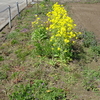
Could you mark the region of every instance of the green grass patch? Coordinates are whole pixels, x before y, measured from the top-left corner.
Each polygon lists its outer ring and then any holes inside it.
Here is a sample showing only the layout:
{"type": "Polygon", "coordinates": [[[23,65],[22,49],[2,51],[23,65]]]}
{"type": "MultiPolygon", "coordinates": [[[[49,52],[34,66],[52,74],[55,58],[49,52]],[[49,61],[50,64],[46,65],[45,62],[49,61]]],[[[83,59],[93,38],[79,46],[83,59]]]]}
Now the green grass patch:
{"type": "Polygon", "coordinates": [[[55,88],[51,87],[53,88],[48,88],[47,83],[43,82],[45,81],[39,80],[35,80],[33,83],[31,80],[31,83],[26,85],[20,85],[18,88],[17,86],[15,91],[17,91],[11,94],[13,95],[10,95],[10,100],[17,99],[15,100],[19,99],[17,100],[23,100],[21,99],[26,100],[28,100],[26,99],[31,100],[37,100],[35,99],[44,100],[59,100],[57,99],[65,100],[66,96],[63,90],[61,89],[55,88]]]}

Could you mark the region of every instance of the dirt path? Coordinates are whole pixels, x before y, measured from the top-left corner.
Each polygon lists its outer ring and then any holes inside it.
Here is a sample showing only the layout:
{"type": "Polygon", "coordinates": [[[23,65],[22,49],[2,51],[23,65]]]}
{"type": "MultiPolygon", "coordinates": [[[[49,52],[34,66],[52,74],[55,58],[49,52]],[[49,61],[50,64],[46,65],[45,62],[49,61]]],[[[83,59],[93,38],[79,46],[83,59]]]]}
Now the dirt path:
{"type": "Polygon", "coordinates": [[[71,14],[72,12],[72,16],[75,21],[75,22],[78,26],[80,28],[88,30],[86,31],[91,31],[95,33],[97,39],[100,43],[100,3],[91,4],[87,4],[73,3],[69,3],[71,14]]]}

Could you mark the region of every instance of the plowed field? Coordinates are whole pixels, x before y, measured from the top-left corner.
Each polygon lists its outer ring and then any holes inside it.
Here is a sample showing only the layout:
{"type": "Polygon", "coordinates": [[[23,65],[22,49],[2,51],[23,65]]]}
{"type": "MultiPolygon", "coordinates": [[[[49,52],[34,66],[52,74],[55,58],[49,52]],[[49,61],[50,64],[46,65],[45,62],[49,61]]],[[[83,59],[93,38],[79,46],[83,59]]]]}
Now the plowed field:
{"type": "Polygon", "coordinates": [[[88,31],[94,32],[98,41],[100,42],[100,3],[88,4],[84,4],[80,3],[82,4],[78,3],[69,3],[71,14],[72,12],[72,16],[75,21],[75,22],[78,26],[80,29],[86,29],[88,31]]]}

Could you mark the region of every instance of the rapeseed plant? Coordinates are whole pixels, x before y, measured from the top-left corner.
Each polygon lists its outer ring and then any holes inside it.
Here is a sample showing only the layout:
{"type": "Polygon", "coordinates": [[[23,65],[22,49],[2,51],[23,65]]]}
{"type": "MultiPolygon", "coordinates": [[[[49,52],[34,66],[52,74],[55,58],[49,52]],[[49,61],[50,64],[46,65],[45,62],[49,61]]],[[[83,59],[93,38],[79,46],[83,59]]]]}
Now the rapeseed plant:
{"type": "Polygon", "coordinates": [[[73,56],[71,50],[72,50],[71,46],[74,44],[76,39],[78,39],[78,35],[82,33],[80,32],[74,32],[73,28],[74,29],[76,25],[75,23],[74,25],[74,22],[72,18],[68,16],[67,12],[64,8],[63,5],[59,5],[58,3],[55,3],[52,7],[53,10],[52,11],[47,13],[48,19],[47,23],[48,21],[50,24],[50,26],[45,29],[50,30],[51,34],[50,41],[52,45],[53,51],[57,51],[57,50],[61,52],[55,52],[57,53],[61,53],[57,55],[60,55],[63,59],[63,56],[66,60],[66,58],[68,59],[72,58],[70,57],[73,56]]]}
{"type": "Polygon", "coordinates": [[[61,59],[72,60],[71,57],[72,59],[73,54],[72,45],[75,45],[76,40],[78,39],[78,35],[82,33],[80,32],[75,32],[74,29],[76,27],[76,23],[75,25],[74,22],[72,18],[68,16],[68,14],[63,5],[58,5],[60,4],[56,3],[52,6],[52,11],[51,11],[46,14],[48,18],[46,22],[41,22],[43,23],[42,25],[39,17],[37,17],[36,21],[32,22],[32,26],[34,27],[34,25],[38,25],[38,27],[43,27],[46,29],[44,30],[50,33],[50,38],[48,40],[50,43],[51,49],[50,51],[52,52],[50,53],[57,57],[60,57],[61,59]],[[39,23],[40,21],[40,25],[39,23]]]}

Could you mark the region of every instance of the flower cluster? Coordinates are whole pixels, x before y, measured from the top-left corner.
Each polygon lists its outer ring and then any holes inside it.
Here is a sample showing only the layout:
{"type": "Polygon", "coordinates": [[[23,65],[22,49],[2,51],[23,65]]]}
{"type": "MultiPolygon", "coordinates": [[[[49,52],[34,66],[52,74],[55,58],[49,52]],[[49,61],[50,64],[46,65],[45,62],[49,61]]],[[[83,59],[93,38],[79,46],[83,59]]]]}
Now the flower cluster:
{"type": "MultiPolygon", "coordinates": [[[[58,41],[58,44],[57,45],[59,46],[59,42],[63,41],[63,43],[69,45],[67,44],[76,42],[74,40],[78,38],[77,35],[82,33],[78,32],[74,32],[73,29],[75,28],[76,24],[74,24],[72,18],[68,16],[67,12],[64,8],[63,5],[59,5],[58,3],[55,3],[52,8],[54,10],[52,11],[47,13],[48,18],[48,22],[49,22],[51,23],[49,27],[46,28],[46,29],[51,31],[52,33],[51,39],[50,40],[52,43],[52,40],[55,45],[58,41]]],[[[62,47],[59,47],[58,46],[58,50],[62,50],[60,48],[62,47]]]]}
{"type": "MultiPolygon", "coordinates": [[[[74,22],[72,18],[68,16],[67,12],[64,8],[63,5],[59,5],[58,3],[55,3],[52,7],[53,10],[52,11],[47,13],[48,19],[48,21],[47,22],[51,24],[47,27],[45,28],[48,30],[50,30],[51,34],[50,41],[52,44],[52,50],[54,51],[59,51],[60,54],[63,54],[63,56],[67,56],[68,57],[69,55],[69,58],[72,54],[71,49],[71,45],[74,44],[76,39],[78,39],[78,35],[82,33],[80,32],[74,32],[74,27],[75,29],[76,24],[74,24],[74,22]]],[[[57,53],[59,52],[55,52],[57,53]]]]}
{"type": "Polygon", "coordinates": [[[36,31],[34,31],[32,35],[32,40],[34,37],[34,39],[39,41],[39,43],[37,42],[38,45],[35,46],[37,46],[37,50],[35,50],[40,52],[38,53],[42,53],[45,52],[44,54],[50,55],[51,54],[52,56],[61,57],[59,58],[64,59],[71,60],[71,59],[73,55],[72,45],[75,45],[75,41],[78,39],[78,35],[82,33],[80,32],[75,32],[74,29],[76,25],[71,17],[69,17],[67,12],[64,8],[63,5],[59,5],[58,3],[55,3],[52,7],[53,10],[52,11],[47,13],[47,16],[48,18],[46,22],[42,22],[44,21],[42,20],[37,16],[36,15],[36,19],[33,23],[32,21],[32,25],[35,29],[36,26],[36,31]],[[48,32],[48,36],[47,34],[48,32]],[[50,32],[50,36],[49,34],[50,32]],[[44,44],[45,42],[45,46],[44,44]]]}
{"type": "Polygon", "coordinates": [[[38,26],[39,27],[40,22],[40,18],[36,15],[35,14],[36,19],[33,23],[32,21],[32,27],[34,27],[38,26]]]}

